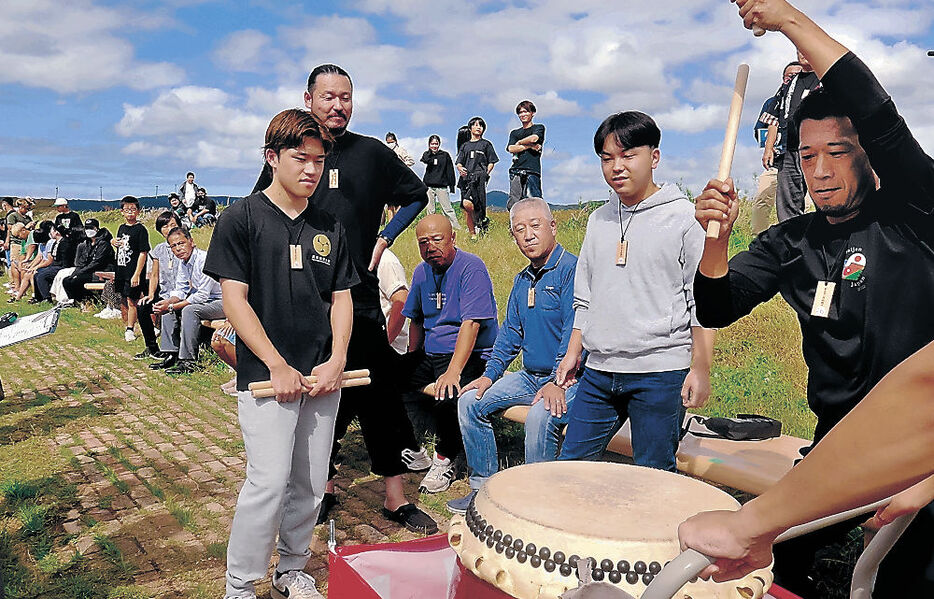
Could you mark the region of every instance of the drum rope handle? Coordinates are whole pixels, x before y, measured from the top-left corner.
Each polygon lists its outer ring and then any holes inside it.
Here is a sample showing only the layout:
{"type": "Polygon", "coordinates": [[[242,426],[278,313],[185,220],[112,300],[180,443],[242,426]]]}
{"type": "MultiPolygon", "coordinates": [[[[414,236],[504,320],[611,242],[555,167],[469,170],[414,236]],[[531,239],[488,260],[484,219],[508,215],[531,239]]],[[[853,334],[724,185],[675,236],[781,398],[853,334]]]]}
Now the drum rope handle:
{"type": "MultiPolygon", "coordinates": [[[[715,560],[693,549],[687,549],[665,566],[647,587],[640,599],[671,599],[680,588],[692,580],[706,567],[713,564],[715,560]]],[[[790,528],[776,538],[775,543],[783,542],[850,519],[874,510],[891,502],[891,497],[862,507],[849,510],[790,528]]],[[[886,534],[879,546],[880,551],[887,552],[904,529],[900,518],[883,527],[877,535],[878,536],[891,527],[895,537],[885,544],[890,535],[886,534]]],[[[875,577],[875,568],[871,569],[871,579],[875,577]]],[[[881,556],[875,563],[881,561],[881,556]]],[[[867,567],[872,565],[867,561],[867,567]]]]}

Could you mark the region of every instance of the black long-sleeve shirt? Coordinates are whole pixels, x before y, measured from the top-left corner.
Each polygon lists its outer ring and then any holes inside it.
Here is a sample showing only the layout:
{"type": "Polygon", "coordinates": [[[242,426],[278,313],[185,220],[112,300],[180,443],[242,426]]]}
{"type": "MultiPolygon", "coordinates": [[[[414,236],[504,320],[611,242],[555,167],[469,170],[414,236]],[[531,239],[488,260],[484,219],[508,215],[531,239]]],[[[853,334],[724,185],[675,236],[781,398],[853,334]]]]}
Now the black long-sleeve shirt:
{"type": "Polygon", "coordinates": [[[428,150],[423,153],[420,161],[426,164],[426,169],[423,177],[423,181],[426,186],[436,188],[448,188],[452,194],[455,190],[456,178],[452,159],[449,153],[443,150],[434,153],[428,150]]]}
{"type": "Polygon", "coordinates": [[[832,226],[821,213],[808,213],[771,227],[750,244],[749,249],[730,260],[728,276],[712,279],[697,273],[694,289],[698,320],[705,327],[724,327],[748,314],[757,305],[780,293],[797,314],[803,335],[802,352],[809,369],[807,394],[810,407],[818,417],[815,442],[821,439],[890,370],[934,338],[934,161],[921,149],[889,97],[866,66],[850,52],[825,73],[822,86],[847,113],[859,133],[859,139],[882,186],[865,199],[857,217],[832,226]],[[836,282],[829,318],[810,316],[818,281],[836,282]]]}

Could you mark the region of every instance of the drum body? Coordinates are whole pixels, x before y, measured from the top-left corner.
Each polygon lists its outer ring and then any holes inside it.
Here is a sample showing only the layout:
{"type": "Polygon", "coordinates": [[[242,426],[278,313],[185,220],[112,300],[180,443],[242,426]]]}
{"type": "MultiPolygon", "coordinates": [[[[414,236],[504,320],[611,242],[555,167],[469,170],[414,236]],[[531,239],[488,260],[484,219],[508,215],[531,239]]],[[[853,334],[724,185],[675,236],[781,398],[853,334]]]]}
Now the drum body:
{"type": "MultiPolygon", "coordinates": [[[[499,472],[487,481],[464,516],[455,516],[449,528],[449,540],[465,568],[518,599],[556,599],[564,592],[578,587],[577,559],[594,558],[593,580],[609,583],[637,598],[666,563],[681,553],[676,529],[682,521],[702,510],[736,510],[740,505],[728,494],[700,481],[672,473],[640,467],[597,462],[550,462],[525,465],[499,472]]],[[[678,599],[760,599],[772,582],[771,570],[757,570],[741,580],[724,583],[701,581],[687,584],[674,596],[678,599]]]]}

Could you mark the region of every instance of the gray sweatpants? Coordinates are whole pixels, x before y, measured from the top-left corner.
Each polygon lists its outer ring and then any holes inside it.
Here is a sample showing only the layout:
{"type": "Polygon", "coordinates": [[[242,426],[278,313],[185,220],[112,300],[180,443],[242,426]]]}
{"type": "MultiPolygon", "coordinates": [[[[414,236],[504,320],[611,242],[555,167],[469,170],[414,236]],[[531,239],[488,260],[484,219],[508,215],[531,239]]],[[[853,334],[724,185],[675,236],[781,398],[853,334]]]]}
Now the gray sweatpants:
{"type": "Polygon", "coordinates": [[[225,318],[221,298],[200,304],[191,304],[182,308],[180,320],[176,311],[170,311],[162,316],[160,350],[168,352],[178,352],[179,359],[196,359],[198,354],[198,342],[202,320],[212,320],[225,318]]]}
{"type": "Polygon", "coordinates": [[[787,150],[780,158],[776,157],[776,165],[778,170],[776,196],[776,210],[779,223],[804,213],[807,190],[800,164],[799,151],[787,150]]]}
{"type": "Polygon", "coordinates": [[[246,480],[239,494],[227,551],[226,593],[230,595],[252,591],[254,581],[265,577],[275,543],[279,554],[278,572],[304,568],[309,558],[314,527],[327,482],[330,456],[340,392],[318,397],[303,396],[299,401],[279,404],[274,398],[255,399],[250,391],[239,391],[238,396],[238,413],[247,457],[246,480]]]}
{"type": "Polygon", "coordinates": [[[450,200],[450,196],[447,188],[439,188],[429,187],[427,193],[428,199],[427,214],[435,214],[435,200],[440,203],[443,213],[447,216],[455,230],[462,228],[457,220],[456,215],[450,200]]]}

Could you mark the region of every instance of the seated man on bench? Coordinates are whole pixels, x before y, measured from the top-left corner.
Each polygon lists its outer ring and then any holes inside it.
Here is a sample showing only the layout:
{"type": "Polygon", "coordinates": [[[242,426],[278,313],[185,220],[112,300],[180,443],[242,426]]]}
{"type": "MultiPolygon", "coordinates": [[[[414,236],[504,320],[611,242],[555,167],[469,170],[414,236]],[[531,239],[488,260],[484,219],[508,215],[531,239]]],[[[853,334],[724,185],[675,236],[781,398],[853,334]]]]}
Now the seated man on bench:
{"type": "Polygon", "coordinates": [[[557,459],[561,428],[566,422],[567,406],[574,396],[576,385],[566,391],[554,382],[555,372],[565,354],[573,327],[573,285],[577,258],[556,242],[557,224],[547,203],[539,198],[527,198],[517,201],[510,210],[510,226],[515,242],[531,264],[516,275],[508,301],[506,315],[483,375],[462,388],[458,406],[458,417],[470,473],[470,494],[446,503],[451,512],[463,514],[483,482],[498,471],[497,449],[491,419],[493,414],[517,405],[533,406],[526,419],[525,460],[530,463],[557,459]],[[522,351],[523,370],[506,374],[506,368],[522,351]]]}
{"type": "Polygon", "coordinates": [[[169,354],[164,360],[150,365],[152,369],[166,369],[167,374],[187,374],[198,370],[197,362],[198,346],[202,319],[212,320],[224,318],[220,283],[203,272],[206,251],[196,247],[189,231],[183,227],[176,227],[167,236],[168,245],[178,260],[175,288],[167,299],[161,300],[154,305],[154,312],[164,312],[162,320],[160,350],[169,354]]]}
{"type": "Polygon", "coordinates": [[[429,402],[427,410],[438,438],[431,467],[420,485],[421,492],[435,493],[447,490],[455,475],[454,459],[461,453],[462,442],[456,414],[457,398],[461,386],[483,374],[497,334],[497,312],[491,278],[480,257],[455,248],[455,236],[450,222],[444,215],[434,214],[421,219],[416,228],[416,236],[423,261],[414,271],[411,289],[403,309],[403,315],[411,319],[408,354],[405,359],[410,362],[411,371],[403,374],[403,389],[410,392],[404,397],[410,405],[422,407],[429,402]],[[427,398],[420,389],[435,382],[435,398],[427,398]]]}

